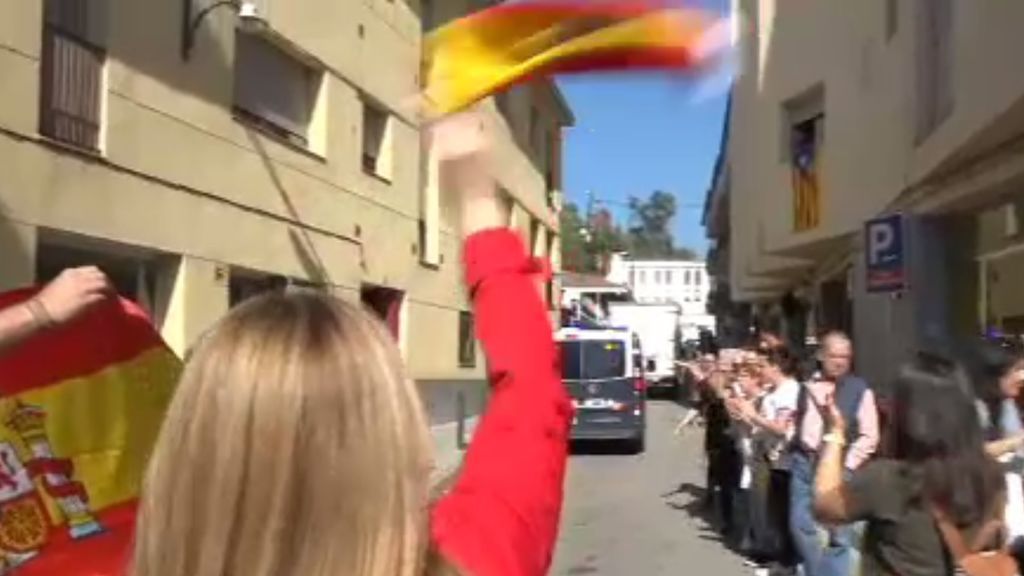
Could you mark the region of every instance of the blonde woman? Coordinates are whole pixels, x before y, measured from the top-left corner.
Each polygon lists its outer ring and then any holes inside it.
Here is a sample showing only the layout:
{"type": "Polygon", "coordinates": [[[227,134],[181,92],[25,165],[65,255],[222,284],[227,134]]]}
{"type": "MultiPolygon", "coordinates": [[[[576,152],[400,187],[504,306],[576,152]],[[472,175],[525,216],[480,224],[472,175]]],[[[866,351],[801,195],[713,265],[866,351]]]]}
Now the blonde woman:
{"type": "Polygon", "coordinates": [[[309,293],[265,296],[239,306],[201,341],[187,366],[153,453],[144,487],[131,574],[135,576],[415,576],[444,573],[474,576],[546,574],[559,522],[571,406],[560,381],[551,327],[534,278],[537,271],[516,234],[500,228],[505,221],[486,164],[487,133],[470,113],[439,126],[435,137],[463,206],[465,279],[476,314],[478,334],[487,355],[493,394],[454,488],[434,506],[428,502],[431,461],[429,435],[422,404],[413,382],[405,377],[397,348],[384,327],[361,309],[328,297],[309,293]]]}

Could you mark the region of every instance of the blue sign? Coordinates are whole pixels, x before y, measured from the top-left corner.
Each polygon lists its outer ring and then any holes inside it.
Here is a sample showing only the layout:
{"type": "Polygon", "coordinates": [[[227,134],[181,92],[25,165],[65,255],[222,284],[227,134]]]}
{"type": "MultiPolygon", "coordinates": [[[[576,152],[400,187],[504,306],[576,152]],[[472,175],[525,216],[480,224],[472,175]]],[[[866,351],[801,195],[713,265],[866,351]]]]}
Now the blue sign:
{"type": "Polygon", "coordinates": [[[866,286],[868,292],[892,292],[904,290],[906,286],[906,273],[905,266],[906,254],[904,238],[903,215],[893,214],[868,221],[865,226],[866,286]]]}

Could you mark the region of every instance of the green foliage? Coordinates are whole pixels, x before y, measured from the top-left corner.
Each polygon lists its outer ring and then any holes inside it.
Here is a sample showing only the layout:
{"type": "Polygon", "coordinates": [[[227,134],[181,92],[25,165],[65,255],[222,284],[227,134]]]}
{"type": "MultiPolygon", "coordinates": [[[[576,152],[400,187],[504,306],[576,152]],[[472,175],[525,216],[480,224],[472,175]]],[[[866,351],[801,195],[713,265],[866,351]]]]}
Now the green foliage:
{"type": "Polygon", "coordinates": [[[564,206],[560,216],[562,247],[562,264],[564,269],[578,272],[602,274],[606,272],[603,268],[611,254],[618,252],[627,252],[635,259],[669,259],[692,260],[698,258],[694,250],[684,247],[675,248],[671,227],[677,208],[675,197],[665,191],[655,191],[646,199],[631,197],[629,203],[630,214],[628,230],[623,230],[614,224],[610,213],[606,209],[591,215],[581,214],[579,207],[570,202],[564,206]]]}

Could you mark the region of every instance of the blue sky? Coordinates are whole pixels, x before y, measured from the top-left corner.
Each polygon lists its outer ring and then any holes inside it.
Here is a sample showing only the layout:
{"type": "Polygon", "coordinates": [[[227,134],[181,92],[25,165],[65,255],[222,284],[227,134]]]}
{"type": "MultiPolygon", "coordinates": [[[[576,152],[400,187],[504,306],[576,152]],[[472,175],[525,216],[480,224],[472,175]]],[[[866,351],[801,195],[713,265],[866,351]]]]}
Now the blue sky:
{"type": "Polygon", "coordinates": [[[625,224],[628,210],[616,203],[625,203],[631,195],[644,197],[654,190],[664,190],[675,194],[678,208],[674,226],[676,245],[690,247],[703,254],[707,244],[700,222],[702,205],[719,147],[726,96],[722,94],[696,101],[691,91],[677,80],[657,78],[595,76],[563,79],[558,81],[576,115],[576,126],[566,131],[564,155],[564,186],[567,198],[584,209],[588,190],[599,201],[605,201],[619,223],[625,224]]]}
{"type": "MultiPolygon", "coordinates": [[[[565,76],[558,81],[576,116],[576,126],[566,131],[564,155],[564,186],[567,199],[584,208],[588,189],[599,200],[604,200],[619,222],[625,224],[628,210],[614,203],[625,203],[631,194],[643,197],[658,189],[674,193],[679,207],[674,225],[675,245],[691,247],[703,255],[707,245],[700,222],[702,204],[718,151],[727,96],[727,77],[714,78],[699,86],[659,74],[565,76]]],[[[725,13],[725,0],[690,1],[725,13]]]]}

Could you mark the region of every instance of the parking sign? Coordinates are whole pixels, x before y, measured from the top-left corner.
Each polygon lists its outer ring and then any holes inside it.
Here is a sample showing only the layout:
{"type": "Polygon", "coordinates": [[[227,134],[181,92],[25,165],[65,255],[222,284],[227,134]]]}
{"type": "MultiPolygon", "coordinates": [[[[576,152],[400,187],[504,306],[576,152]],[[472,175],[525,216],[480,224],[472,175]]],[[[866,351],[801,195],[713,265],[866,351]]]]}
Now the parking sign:
{"type": "Polygon", "coordinates": [[[869,292],[889,292],[900,291],[906,288],[905,255],[903,220],[902,214],[892,214],[868,221],[865,226],[866,287],[869,292]]]}

